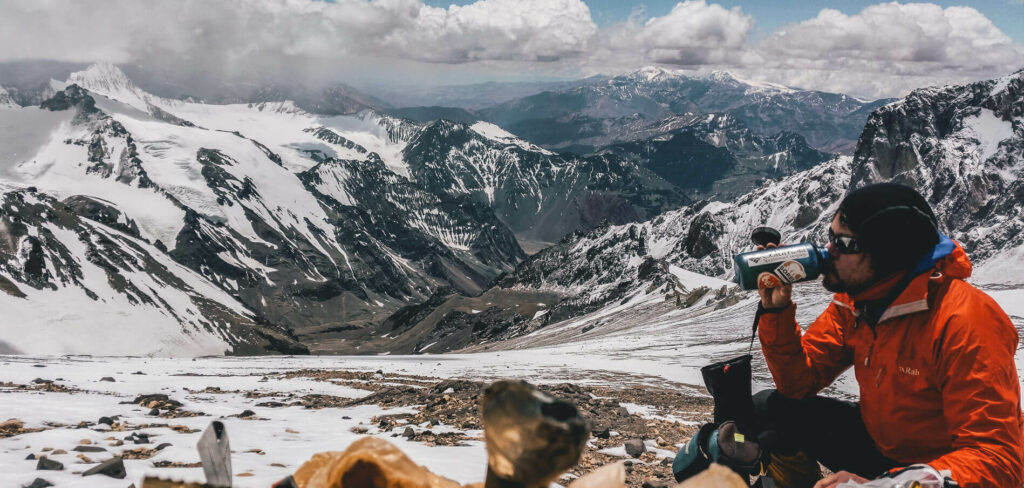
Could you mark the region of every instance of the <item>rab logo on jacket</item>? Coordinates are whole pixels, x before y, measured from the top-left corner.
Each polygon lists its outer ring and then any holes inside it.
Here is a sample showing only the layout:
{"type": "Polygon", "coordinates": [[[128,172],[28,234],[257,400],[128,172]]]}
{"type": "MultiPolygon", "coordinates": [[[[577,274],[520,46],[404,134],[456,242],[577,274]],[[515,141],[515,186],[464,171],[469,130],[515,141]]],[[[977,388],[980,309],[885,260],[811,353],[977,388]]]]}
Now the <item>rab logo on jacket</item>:
{"type": "Polygon", "coordinates": [[[914,376],[919,376],[921,372],[917,369],[904,366],[898,366],[898,371],[903,374],[914,376]]]}

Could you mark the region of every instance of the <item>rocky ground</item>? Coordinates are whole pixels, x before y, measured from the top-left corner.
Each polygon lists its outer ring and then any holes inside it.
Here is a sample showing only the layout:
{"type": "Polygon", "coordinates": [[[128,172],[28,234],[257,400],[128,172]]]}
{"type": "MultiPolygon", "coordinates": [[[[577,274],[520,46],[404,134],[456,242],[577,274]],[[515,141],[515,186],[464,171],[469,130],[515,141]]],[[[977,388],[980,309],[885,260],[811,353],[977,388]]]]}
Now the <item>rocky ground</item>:
{"type": "MultiPolygon", "coordinates": [[[[127,488],[147,475],[193,483],[204,479],[195,443],[212,419],[224,422],[230,437],[236,487],[267,486],[289,475],[316,452],[339,451],[364,435],[388,439],[418,463],[443,476],[465,483],[482,482],[486,463],[479,403],[484,387],[497,378],[416,374],[435,373],[424,367],[405,372],[400,358],[351,361],[351,367],[317,367],[318,358],[244,359],[154,360],[139,358],[0,358],[0,405],[0,460],[15,486],[127,488]]],[[[574,404],[588,421],[591,435],[581,461],[557,482],[562,485],[603,465],[625,459],[629,486],[672,486],[671,461],[680,446],[711,416],[711,400],[678,383],[608,373],[580,375],[579,380],[540,384],[542,390],[574,404]]]]}
{"type": "MultiPolygon", "coordinates": [[[[568,383],[541,386],[543,391],[574,404],[590,424],[591,440],[578,466],[567,473],[563,480],[569,480],[586,474],[600,466],[626,458],[628,486],[674,486],[670,463],[678,448],[694,434],[702,421],[710,421],[712,404],[710,398],[683,393],[671,388],[623,385],[619,388],[590,386],[568,383]]],[[[342,406],[372,403],[385,408],[414,407],[416,412],[374,417],[371,421],[380,432],[429,445],[456,445],[471,440],[483,440],[479,404],[486,383],[459,379],[438,380],[419,376],[344,371],[302,370],[290,373],[288,377],[304,377],[322,381],[337,382],[374,392],[366,397],[353,400],[326,398],[303,398],[295,401],[311,408],[335,408],[342,406]],[[433,426],[448,426],[463,430],[434,432],[433,426]],[[423,425],[422,431],[409,425],[423,425]]],[[[356,428],[366,433],[366,428],[356,428]]]]}

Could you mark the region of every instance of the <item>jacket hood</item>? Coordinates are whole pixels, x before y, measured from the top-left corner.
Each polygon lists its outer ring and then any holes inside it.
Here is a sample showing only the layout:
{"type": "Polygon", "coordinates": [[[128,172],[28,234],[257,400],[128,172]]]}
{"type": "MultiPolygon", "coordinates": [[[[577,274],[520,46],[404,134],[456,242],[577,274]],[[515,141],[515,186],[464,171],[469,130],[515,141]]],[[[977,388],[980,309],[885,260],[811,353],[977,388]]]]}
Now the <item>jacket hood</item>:
{"type": "Polygon", "coordinates": [[[945,235],[940,235],[940,241],[933,249],[932,253],[926,256],[919,261],[913,272],[914,276],[934,269],[948,276],[959,279],[965,279],[970,277],[972,272],[972,265],[966,253],[960,244],[945,235]]]}

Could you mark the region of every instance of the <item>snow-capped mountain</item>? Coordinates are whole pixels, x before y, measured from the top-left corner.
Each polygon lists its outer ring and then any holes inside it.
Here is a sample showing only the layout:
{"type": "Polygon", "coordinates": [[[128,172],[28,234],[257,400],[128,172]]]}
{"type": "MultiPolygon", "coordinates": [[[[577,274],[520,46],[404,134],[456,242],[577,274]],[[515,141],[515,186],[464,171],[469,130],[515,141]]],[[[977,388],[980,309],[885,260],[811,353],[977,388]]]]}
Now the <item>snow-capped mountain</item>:
{"type": "MultiPolygon", "coordinates": [[[[156,252],[202,277],[206,286],[221,290],[246,312],[232,319],[289,332],[316,351],[356,351],[382,320],[400,307],[425,300],[442,288],[475,295],[526,257],[519,243],[540,247],[568,233],[607,222],[620,223],[641,220],[687,202],[678,189],[636,164],[613,156],[582,158],[557,156],[485,122],[469,126],[440,121],[423,125],[368,111],[343,116],[315,115],[288,101],[218,105],[163,98],[144,91],[114,65],[95,65],[53,84],[56,93],[36,107],[8,106],[0,111],[0,125],[6,133],[0,154],[0,181],[22,190],[33,186],[46,201],[90,209],[76,215],[146,244],[142,252],[156,252]]],[[[267,341],[247,343],[233,339],[225,348],[240,351],[290,349],[267,341]]],[[[54,255],[76,244],[65,242],[66,232],[43,241],[54,255]]],[[[185,350],[171,344],[140,349],[139,354],[178,354],[185,350]]],[[[146,313],[172,313],[150,301],[128,301],[146,313]]],[[[18,288],[34,286],[12,271],[6,278],[18,288]]],[[[199,317],[219,333],[234,327],[199,317]]],[[[71,280],[66,284],[88,297],[87,286],[71,280]]],[[[84,342],[81,350],[68,346],[67,352],[90,352],[84,342]]],[[[124,317],[137,317],[136,310],[125,309],[124,317]]]]}
{"type": "Polygon", "coordinates": [[[698,304],[710,311],[735,304],[745,295],[731,288],[732,255],[750,249],[749,236],[753,228],[766,224],[778,228],[789,241],[821,240],[827,222],[849,185],[851,157],[838,157],[813,168],[765,185],[731,202],[703,201],[661,215],[646,222],[604,227],[568,236],[557,244],[534,255],[499,279],[495,287],[473,300],[453,296],[435,297],[427,304],[400,310],[390,322],[411,322],[418,327],[451,328],[453,323],[472,334],[456,335],[457,339],[437,340],[430,352],[455,349],[475,343],[516,337],[560,321],[567,320],[607,308],[619,309],[672,301],[684,309],[698,304]],[[467,307],[478,313],[466,314],[467,307]]]}
{"type": "Polygon", "coordinates": [[[0,86],[0,108],[16,108],[19,106],[13,99],[8,91],[4,87],[0,86]]]}
{"type": "MultiPolygon", "coordinates": [[[[232,328],[247,320],[317,337],[334,328],[354,328],[411,301],[423,300],[439,287],[448,286],[471,294],[525,257],[512,234],[485,204],[422,191],[409,182],[401,150],[420,128],[395,119],[366,112],[352,116],[317,117],[286,102],[246,105],[211,105],[159,98],[143,91],[109,64],[74,74],[62,89],[39,107],[13,107],[0,111],[0,126],[20,126],[29,137],[5,141],[0,177],[19,188],[35,187],[49,205],[74,201],[102,202],[103,209],[80,216],[83,221],[104,222],[113,234],[123,233],[145,244],[140,252],[184,266],[205,280],[205,286],[231,298],[239,311],[232,328]],[[118,214],[113,223],[100,216],[118,214]]],[[[43,241],[50,253],[77,246],[61,232],[43,241]]],[[[230,327],[203,315],[205,308],[189,311],[206,327],[223,336],[230,327]]],[[[193,350],[171,344],[140,348],[139,354],[178,354],[193,350]]],[[[173,313],[151,301],[127,300],[142,313],[173,313]]],[[[16,288],[43,286],[42,282],[21,281],[22,273],[5,276],[16,288]]],[[[240,340],[228,340],[221,350],[249,351],[240,340]]],[[[88,295],[86,284],[64,280],[65,285],[88,295]]],[[[125,309],[126,323],[138,315],[134,309],[125,309]]],[[[89,352],[69,344],[64,352],[89,352]]],[[[192,293],[191,300],[198,301],[205,293],[192,293]]],[[[11,294],[3,300],[25,300],[11,294]]]]}
{"type": "Polygon", "coordinates": [[[31,190],[13,190],[0,195],[0,278],[5,319],[2,341],[12,351],[58,354],[74,351],[110,355],[199,355],[308,352],[307,348],[297,343],[286,331],[269,325],[229,293],[140,238],[137,225],[118,210],[99,199],[82,196],[71,197],[62,202],[31,190]]]}
{"type": "Polygon", "coordinates": [[[945,231],[962,243],[972,258],[979,261],[993,260],[1004,264],[997,266],[983,267],[977,278],[993,282],[1020,282],[1019,261],[1011,257],[1024,254],[1024,104],[1024,70],[1001,78],[965,85],[917,89],[902,100],[879,109],[868,120],[854,159],[853,185],[890,180],[916,186],[931,203],[945,231]],[[1007,265],[1018,271],[1017,276],[999,271],[1007,265]]]}
{"type": "Polygon", "coordinates": [[[633,140],[631,134],[664,125],[666,119],[676,116],[724,113],[731,115],[759,134],[772,135],[782,130],[803,135],[812,147],[831,152],[849,153],[870,111],[888,101],[863,101],[846,95],[796,89],[774,84],[744,80],[726,72],[716,72],[702,76],[690,76],[683,71],[649,67],[608,79],[586,80],[572,87],[549,91],[510,101],[481,110],[481,116],[530,141],[552,149],[587,152],[601,146],[633,140]]]}
{"type": "Polygon", "coordinates": [[[516,138],[493,124],[479,122],[470,126],[442,120],[427,125],[405,148],[403,155],[412,178],[423,187],[437,194],[468,195],[492,207],[500,218],[524,241],[555,242],[568,233],[593,227],[605,221],[620,223],[640,221],[686,203],[687,199],[680,190],[641,165],[616,156],[575,157],[557,155],[516,138]]]}
{"type": "MultiPolygon", "coordinates": [[[[684,283],[708,276],[731,280],[733,255],[750,249],[749,233],[757,226],[768,225],[779,229],[787,242],[824,242],[826,225],[844,195],[852,188],[873,182],[896,181],[915,186],[932,203],[944,232],[963,244],[975,265],[974,283],[1013,287],[1024,285],[1024,231],[1024,191],[1020,176],[1024,167],[1024,75],[1023,71],[1003,78],[964,85],[917,90],[904,99],[876,110],[866,125],[854,157],[841,157],[764,185],[730,202],[702,201],[639,223],[608,227],[574,235],[527,259],[483,295],[488,301],[465,304],[465,299],[434,297],[432,307],[396,313],[428,325],[455,327],[459,340],[438,343],[430,348],[457,348],[527,334],[548,327],[585,333],[606,322],[602,317],[616,315],[621,323],[631,315],[648,317],[644,310],[675,300],[676,308],[704,307],[693,313],[716,314],[718,310],[749,301],[751,293],[704,285],[703,289],[684,283]],[[475,307],[475,313],[466,314],[466,307],[475,307]]],[[[820,287],[806,285],[807,293],[825,299],[820,287]]],[[[541,344],[529,338],[506,345],[541,344]]],[[[738,313],[751,314],[749,307],[738,313]]]]}

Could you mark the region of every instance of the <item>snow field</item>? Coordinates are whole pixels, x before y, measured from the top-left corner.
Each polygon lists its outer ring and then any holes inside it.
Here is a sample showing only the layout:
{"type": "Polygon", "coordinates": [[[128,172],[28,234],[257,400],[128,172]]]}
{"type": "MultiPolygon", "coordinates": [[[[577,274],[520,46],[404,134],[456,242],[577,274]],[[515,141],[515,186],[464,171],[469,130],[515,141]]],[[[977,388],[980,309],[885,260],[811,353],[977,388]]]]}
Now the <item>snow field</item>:
{"type": "Polygon", "coordinates": [[[359,425],[399,446],[409,457],[440,475],[465,483],[483,481],[487,459],[482,441],[469,441],[469,445],[453,447],[428,446],[378,432],[369,420],[374,416],[416,411],[408,408],[386,410],[372,405],[314,410],[297,407],[269,408],[254,405],[269,400],[287,400],[287,397],[244,398],[245,391],[333,395],[348,398],[362,397],[370,393],[326,382],[277,379],[260,380],[263,373],[272,375],[288,368],[269,363],[250,368],[243,362],[201,359],[196,361],[165,361],[134,358],[85,358],[43,359],[0,357],[3,366],[0,381],[25,384],[40,376],[47,379],[64,378],[56,384],[87,390],[81,393],[14,391],[0,387],[5,397],[4,416],[23,420],[26,428],[44,427],[47,422],[72,425],[0,439],[0,465],[5,466],[5,479],[19,487],[40,476],[59,486],[75,487],[122,488],[129,483],[139,485],[143,476],[149,474],[189,481],[203,481],[202,468],[154,468],[153,463],[161,461],[191,463],[200,461],[194,445],[211,420],[218,419],[225,423],[233,452],[232,461],[236,487],[264,487],[289,475],[316,452],[342,450],[361,436],[350,429],[359,425]],[[145,460],[125,460],[128,477],[122,481],[99,475],[83,478],[79,473],[123,450],[141,447],[154,448],[165,441],[173,444],[145,460]],[[132,432],[110,432],[108,427],[75,428],[80,421],[95,422],[101,416],[121,415],[120,421],[130,425],[153,424],[181,425],[200,432],[180,433],[165,427],[148,427],[137,431],[150,434],[151,444],[136,445],[129,441],[115,448],[107,438],[123,439],[132,432]],[[163,393],[183,403],[181,410],[202,411],[203,416],[168,419],[147,416],[148,409],[129,403],[137,394],[163,393]],[[43,447],[66,450],[69,454],[49,456],[65,465],[64,471],[35,471],[36,461],[24,460],[29,453],[44,454],[43,447]],[[85,453],[94,464],[79,464],[72,449],[84,439],[109,450],[105,453],[85,453]],[[244,420],[230,416],[249,408],[259,420],[244,420]],[[233,393],[190,393],[213,386],[233,393]],[[97,381],[103,376],[114,376],[116,383],[97,381]],[[146,374],[133,374],[136,369],[146,374]]]}

